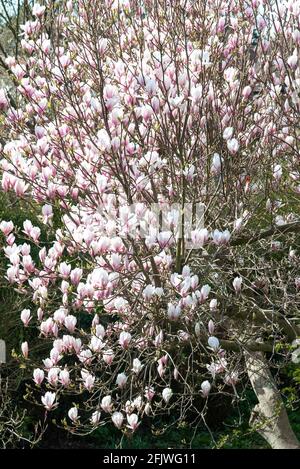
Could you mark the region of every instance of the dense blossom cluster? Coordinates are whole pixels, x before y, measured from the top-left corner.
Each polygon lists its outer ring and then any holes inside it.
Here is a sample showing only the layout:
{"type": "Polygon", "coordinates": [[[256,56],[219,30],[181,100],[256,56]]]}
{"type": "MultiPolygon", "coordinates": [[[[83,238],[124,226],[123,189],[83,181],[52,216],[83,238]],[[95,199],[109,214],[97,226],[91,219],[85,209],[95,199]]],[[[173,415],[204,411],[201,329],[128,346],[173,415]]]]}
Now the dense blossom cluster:
{"type": "MultiPolygon", "coordinates": [[[[6,239],[4,250],[9,263],[6,275],[9,283],[32,299],[32,307],[19,312],[25,328],[39,328],[40,338],[49,344],[49,352],[33,371],[33,382],[42,389],[40,401],[48,412],[56,408],[64,392],[86,396],[68,411],[67,421],[72,427],[97,426],[110,419],[117,428],[135,432],[142,417],[174,410],[183,420],[189,410],[204,418],[208,396],[223,389],[237,396],[236,386],[243,374],[242,349],[265,340],[271,352],[270,338],[284,340],[285,327],[271,314],[282,307],[278,284],[270,285],[261,252],[280,252],[280,240],[262,240],[260,258],[248,253],[248,242],[262,228],[289,226],[297,222],[297,210],[283,210],[286,195],[299,202],[300,189],[298,120],[300,107],[299,90],[300,70],[298,56],[300,44],[299,1],[275,3],[267,0],[238,0],[114,1],[69,0],[62,3],[58,13],[49,4],[33,6],[33,19],[23,26],[23,57],[17,62],[12,56],[5,59],[18,86],[17,109],[12,106],[5,90],[0,90],[0,110],[4,117],[8,141],[1,148],[2,189],[34,203],[49,234],[47,243],[41,242],[41,229],[27,219],[19,229],[10,221],[2,221],[0,228],[6,239]],[[183,215],[185,205],[204,205],[204,224],[195,218],[189,227],[183,215]],[[33,260],[32,247],[38,247],[38,260],[33,260]],[[28,241],[17,244],[20,235],[28,241]],[[52,21],[51,35],[47,25],[52,21]]],[[[284,303],[296,307],[299,284],[294,272],[298,254],[291,250],[282,257],[290,273],[284,303]]],[[[30,359],[30,343],[22,343],[23,357],[30,359]]]]}

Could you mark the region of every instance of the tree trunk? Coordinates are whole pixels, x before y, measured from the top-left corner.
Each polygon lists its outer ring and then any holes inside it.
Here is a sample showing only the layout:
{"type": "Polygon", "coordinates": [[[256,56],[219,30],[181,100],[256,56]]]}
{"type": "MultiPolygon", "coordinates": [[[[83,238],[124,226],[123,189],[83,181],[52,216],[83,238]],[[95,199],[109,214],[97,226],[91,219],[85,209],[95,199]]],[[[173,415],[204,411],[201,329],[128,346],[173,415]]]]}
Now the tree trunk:
{"type": "Polygon", "coordinates": [[[262,352],[245,352],[245,358],[248,375],[254,391],[258,399],[258,403],[253,410],[249,424],[256,429],[261,436],[268,442],[272,449],[300,449],[300,444],[290,425],[285,407],[279,391],[271,374],[269,368],[266,358],[262,352]]]}

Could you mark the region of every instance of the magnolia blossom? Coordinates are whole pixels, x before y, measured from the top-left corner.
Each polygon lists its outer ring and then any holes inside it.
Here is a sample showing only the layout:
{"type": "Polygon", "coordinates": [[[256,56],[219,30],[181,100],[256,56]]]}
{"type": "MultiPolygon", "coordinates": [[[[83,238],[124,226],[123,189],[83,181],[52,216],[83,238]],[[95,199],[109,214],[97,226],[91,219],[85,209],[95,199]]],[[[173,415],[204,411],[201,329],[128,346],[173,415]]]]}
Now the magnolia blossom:
{"type": "Polygon", "coordinates": [[[47,379],[48,383],[53,386],[57,386],[59,377],[59,372],[60,372],[59,368],[53,367],[48,370],[48,374],[47,379]]]}
{"type": "Polygon", "coordinates": [[[169,319],[173,321],[176,321],[179,317],[181,313],[181,309],[180,305],[174,305],[169,303],[168,306],[167,314],[169,319]]]}
{"type": "Polygon", "coordinates": [[[27,327],[32,317],[31,315],[31,311],[28,309],[24,309],[21,313],[21,320],[26,328],[26,325],[27,327]]]}
{"type": "Polygon", "coordinates": [[[13,231],[14,227],[14,225],[12,221],[7,221],[9,222],[3,221],[1,221],[0,225],[0,229],[5,236],[7,236],[13,231]]]}
{"type": "Polygon", "coordinates": [[[223,138],[226,140],[228,140],[232,138],[234,130],[233,127],[229,127],[225,128],[225,129],[223,133],[223,138]]]}
{"type": "Polygon", "coordinates": [[[54,392],[46,392],[44,396],[41,397],[41,400],[46,410],[51,411],[55,405],[56,395],[54,392]]]}
{"type": "Polygon", "coordinates": [[[115,355],[112,349],[109,349],[104,352],[102,357],[103,357],[104,362],[108,365],[111,365],[113,361],[115,355]]]}
{"type": "Polygon", "coordinates": [[[3,110],[5,110],[9,105],[9,103],[7,99],[6,94],[4,89],[0,89],[0,111],[3,110]]]}
{"type": "Polygon", "coordinates": [[[238,372],[233,371],[231,372],[226,374],[224,378],[224,382],[229,385],[235,386],[235,385],[238,381],[239,377],[238,372]]]}
{"type": "Polygon", "coordinates": [[[71,265],[69,265],[65,262],[64,262],[59,265],[59,271],[63,279],[64,277],[64,279],[68,278],[69,275],[71,270],[71,265]]]}
{"type": "Polygon", "coordinates": [[[212,299],[210,302],[209,306],[211,311],[216,311],[218,303],[217,299],[212,299]]]}
{"type": "Polygon", "coordinates": [[[222,164],[222,159],[218,153],[214,153],[211,166],[211,173],[215,176],[216,176],[221,172],[222,164]]]}
{"type": "Polygon", "coordinates": [[[111,417],[113,422],[115,426],[119,429],[121,428],[124,420],[124,417],[122,413],[120,412],[114,412],[111,417]]]}
{"type": "Polygon", "coordinates": [[[241,288],[243,280],[241,277],[235,277],[232,283],[233,283],[233,286],[237,294],[238,293],[241,291],[241,288]]]}
{"type": "Polygon", "coordinates": [[[208,230],[205,228],[201,229],[191,231],[191,240],[193,244],[193,248],[196,248],[203,247],[203,246],[208,239],[208,230]]]}
{"type": "Polygon", "coordinates": [[[239,148],[239,142],[236,138],[232,138],[227,140],[227,147],[230,153],[234,154],[238,152],[239,148]]]}
{"type": "Polygon", "coordinates": [[[78,285],[82,277],[83,271],[81,268],[76,268],[72,270],[71,269],[70,275],[70,279],[72,284],[74,285],[78,285]]]}
{"type": "Polygon", "coordinates": [[[150,401],[152,400],[155,394],[155,392],[153,388],[151,387],[146,387],[145,390],[145,394],[144,394],[146,398],[150,401]]]}
{"type": "Polygon", "coordinates": [[[214,323],[211,319],[208,323],[208,330],[210,335],[213,335],[215,328],[214,323]]]}
{"type": "Polygon", "coordinates": [[[162,396],[165,402],[168,403],[170,400],[173,394],[173,393],[172,389],[168,388],[165,388],[162,392],[162,396]]]}
{"type": "Polygon", "coordinates": [[[43,223],[47,224],[48,223],[52,220],[53,216],[53,210],[51,205],[47,204],[46,204],[42,207],[43,223]]]}
{"type": "Polygon", "coordinates": [[[127,348],[131,340],[131,334],[127,332],[123,331],[122,331],[119,337],[119,343],[123,349],[127,348]]]}
{"type": "Polygon", "coordinates": [[[126,385],[128,378],[125,374],[126,373],[119,373],[117,376],[116,383],[118,386],[118,387],[122,388],[126,385]]]}
{"type": "Polygon", "coordinates": [[[101,412],[97,410],[92,414],[92,415],[90,420],[92,424],[93,425],[97,425],[99,423],[101,416],[101,412]]]}
{"type": "Polygon", "coordinates": [[[208,297],[211,290],[211,287],[209,285],[205,285],[201,288],[200,292],[196,292],[197,295],[200,303],[204,303],[208,297]]]}
{"type": "Polygon", "coordinates": [[[61,370],[59,374],[59,380],[65,387],[69,386],[70,382],[70,375],[68,371],[66,370],[61,370]]]}
{"type": "Polygon", "coordinates": [[[132,371],[137,374],[140,372],[143,367],[143,366],[139,359],[137,358],[136,357],[133,361],[133,366],[132,371]]]}
{"type": "Polygon", "coordinates": [[[21,344],[21,350],[24,357],[24,358],[28,358],[29,349],[28,342],[26,341],[21,344]]]}
{"type": "Polygon", "coordinates": [[[66,315],[64,322],[65,326],[69,331],[70,332],[74,332],[77,321],[76,317],[75,317],[72,315],[68,315],[67,317],[66,315]]]}
{"type": "Polygon", "coordinates": [[[43,16],[44,13],[46,9],[46,7],[39,4],[40,3],[35,3],[32,8],[32,13],[34,16],[39,17],[43,16]]]}
{"type": "Polygon", "coordinates": [[[298,57],[297,53],[294,53],[294,54],[289,57],[288,56],[287,62],[290,67],[294,70],[297,68],[298,64],[298,57]]]}
{"type": "Polygon", "coordinates": [[[95,380],[95,376],[89,374],[85,377],[84,381],[84,385],[87,390],[91,391],[94,386],[95,380]]]}
{"type": "Polygon", "coordinates": [[[220,346],[220,342],[219,342],[218,338],[217,338],[213,336],[212,336],[208,338],[208,343],[209,347],[211,347],[214,351],[218,350],[220,346]]]}
{"type": "Polygon", "coordinates": [[[139,424],[138,419],[138,415],[133,413],[129,415],[127,415],[128,428],[129,428],[133,431],[134,431],[138,428],[139,424]]]}
{"type": "Polygon", "coordinates": [[[248,99],[250,96],[252,92],[252,90],[251,86],[248,85],[244,87],[242,93],[243,97],[246,99],[248,99]]]}
{"type": "Polygon", "coordinates": [[[45,374],[44,371],[38,368],[34,370],[33,375],[34,382],[38,385],[41,385],[42,381],[43,382],[45,374]]]}
{"type": "Polygon", "coordinates": [[[111,396],[107,395],[108,396],[104,396],[101,401],[101,407],[105,412],[110,413],[112,410],[112,400],[111,396]]]}
{"type": "Polygon", "coordinates": [[[74,407],[70,408],[68,412],[68,416],[73,423],[76,423],[79,418],[78,415],[78,411],[77,407],[74,407]]]}
{"type": "Polygon", "coordinates": [[[203,397],[207,397],[209,394],[211,389],[211,385],[209,381],[206,380],[201,383],[201,390],[203,397]]]}
{"type": "Polygon", "coordinates": [[[283,167],[279,164],[278,164],[274,166],[273,175],[274,179],[277,181],[279,181],[281,179],[283,171],[282,168],[283,167]]]}
{"type": "Polygon", "coordinates": [[[213,242],[217,245],[224,245],[228,243],[230,239],[231,236],[229,230],[226,230],[222,232],[216,229],[212,234],[213,242]]]}

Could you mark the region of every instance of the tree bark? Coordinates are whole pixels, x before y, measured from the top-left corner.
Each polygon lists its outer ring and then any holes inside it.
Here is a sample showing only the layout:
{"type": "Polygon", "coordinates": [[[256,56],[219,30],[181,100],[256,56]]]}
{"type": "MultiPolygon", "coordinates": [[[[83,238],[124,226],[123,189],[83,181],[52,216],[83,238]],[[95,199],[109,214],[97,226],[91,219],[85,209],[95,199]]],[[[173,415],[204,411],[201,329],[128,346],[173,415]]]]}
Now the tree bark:
{"type": "Polygon", "coordinates": [[[254,391],[258,400],[258,403],[253,410],[249,424],[256,429],[259,434],[268,442],[272,449],[300,449],[300,444],[291,427],[282,398],[270,371],[266,358],[262,352],[245,352],[245,358],[248,375],[254,391]]]}

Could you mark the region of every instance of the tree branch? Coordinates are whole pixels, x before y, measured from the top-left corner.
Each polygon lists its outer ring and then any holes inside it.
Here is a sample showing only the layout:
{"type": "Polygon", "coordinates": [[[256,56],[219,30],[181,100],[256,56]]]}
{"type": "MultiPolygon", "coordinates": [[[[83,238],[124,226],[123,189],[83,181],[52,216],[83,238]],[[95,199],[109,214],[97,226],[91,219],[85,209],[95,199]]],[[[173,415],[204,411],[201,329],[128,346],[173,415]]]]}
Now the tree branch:
{"type": "Polygon", "coordinates": [[[300,220],[292,223],[272,227],[257,234],[250,236],[245,236],[237,238],[232,240],[230,244],[233,246],[251,244],[258,241],[269,237],[275,234],[283,234],[300,231],[300,220]]]}

